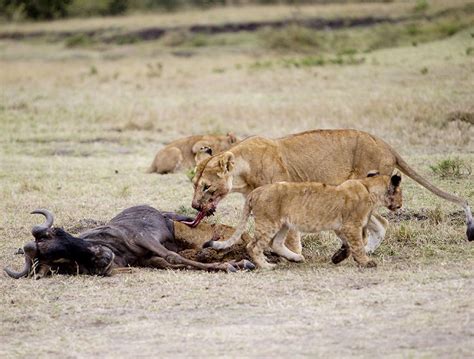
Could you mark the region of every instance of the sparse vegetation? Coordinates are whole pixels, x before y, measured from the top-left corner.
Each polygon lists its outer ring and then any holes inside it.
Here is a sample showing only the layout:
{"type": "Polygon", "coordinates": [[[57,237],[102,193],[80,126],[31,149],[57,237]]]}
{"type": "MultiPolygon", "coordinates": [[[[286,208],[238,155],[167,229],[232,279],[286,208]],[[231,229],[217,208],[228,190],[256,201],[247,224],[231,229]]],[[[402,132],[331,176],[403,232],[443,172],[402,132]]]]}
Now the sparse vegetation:
{"type": "Polygon", "coordinates": [[[429,9],[429,2],[426,0],[417,0],[415,5],[413,9],[415,13],[424,12],[429,9]]]}
{"type": "MultiPolygon", "coordinates": [[[[14,31],[23,34],[44,31],[47,35],[20,39],[0,39],[0,210],[0,258],[3,265],[21,266],[21,258],[12,254],[31,237],[31,227],[42,220],[28,213],[38,207],[50,208],[56,215],[56,225],[78,232],[85,227],[103,224],[125,207],[146,203],[161,209],[193,216],[191,174],[150,175],[145,173],[159,147],[179,137],[208,132],[233,132],[242,137],[256,134],[275,137],[316,128],[359,128],[378,135],[396,148],[410,165],[439,187],[474,202],[472,175],[474,127],[472,123],[474,83],[471,47],[473,13],[466,0],[431,0],[424,12],[413,13],[414,2],[398,1],[383,3],[304,5],[295,14],[289,6],[214,8],[206,11],[59,21],[43,23],[0,24],[0,34],[14,31]],[[263,36],[283,35],[285,29],[202,34],[195,47],[190,25],[283,19],[297,19],[308,17],[410,17],[405,21],[333,30],[304,30],[297,46],[275,49],[263,45],[263,36]],[[121,46],[112,36],[131,34],[156,25],[183,28],[184,35],[175,29],[152,41],[139,37],[121,46]]],[[[350,260],[334,267],[329,258],[341,244],[331,232],[303,237],[305,264],[282,263],[277,271],[228,274],[138,269],[108,278],[58,276],[43,280],[12,280],[0,274],[1,357],[59,357],[136,356],[139,345],[141,356],[160,357],[212,356],[246,357],[380,357],[382,351],[394,357],[470,357],[474,351],[471,326],[466,316],[472,306],[474,246],[465,240],[464,212],[403,178],[404,208],[400,213],[382,212],[390,221],[386,239],[373,255],[379,266],[376,270],[361,270],[350,260]]],[[[244,200],[237,193],[223,200],[211,220],[236,226],[244,200]]]]}
{"type": "Polygon", "coordinates": [[[444,159],[440,161],[435,165],[429,166],[433,173],[443,178],[460,178],[470,176],[472,172],[471,166],[464,161],[458,157],[453,157],[455,158],[450,158],[444,159]]]}

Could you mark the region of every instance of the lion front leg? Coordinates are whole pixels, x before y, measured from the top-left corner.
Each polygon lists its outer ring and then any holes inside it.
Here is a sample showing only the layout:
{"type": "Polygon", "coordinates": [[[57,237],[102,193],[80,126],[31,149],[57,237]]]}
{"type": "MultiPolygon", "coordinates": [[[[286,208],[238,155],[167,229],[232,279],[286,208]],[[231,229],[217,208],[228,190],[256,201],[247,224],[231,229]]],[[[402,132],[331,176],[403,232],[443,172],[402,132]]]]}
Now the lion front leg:
{"type": "Polygon", "coordinates": [[[257,266],[258,268],[267,269],[273,269],[276,264],[272,264],[267,261],[264,254],[264,250],[269,246],[273,233],[269,230],[265,230],[256,224],[256,230],[255,228],[254,238],[248,243],[247,247],[247,251],[252,260],[257,266]]]}
{"type": "Polygon", "coordinates": [[[362,226],[358,227],[344,228],[342,230],[337,232],[338,236],[344,241],[347,241],[352,255],[354,259],[360,266],[365,267],[375,267],[377,266],[376,262],[368,257],[364,248],[363,231],[362,226]]]}
{"type": "Polygon", "coordinates": [[[289,229],[289,230],[286,237],[285,244],[288,249],[293,252],[299,255],[303,254],[302,253],[302,250],[301,237],[299,232],[294,229],[289,229]]]}

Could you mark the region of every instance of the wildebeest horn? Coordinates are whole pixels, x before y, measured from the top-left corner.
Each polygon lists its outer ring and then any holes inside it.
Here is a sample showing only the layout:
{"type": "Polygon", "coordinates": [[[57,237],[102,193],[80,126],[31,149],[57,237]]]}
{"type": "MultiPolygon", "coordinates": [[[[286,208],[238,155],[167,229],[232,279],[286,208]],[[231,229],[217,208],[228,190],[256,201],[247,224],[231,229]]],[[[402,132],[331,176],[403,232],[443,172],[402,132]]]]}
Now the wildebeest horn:
{"type": "Polygon", "coordinates": [[[24,277],[28,275],[31,269],[32,265],[32,261],[26,254],[25,257],[25,264],[24,268],[21,272],[17,272],[13,271],[6,267],[4,269],[7,274],[11,277],[17,279],[24,277]]]}
{"type": "Polygon", "coordinates": [[[48,229],[53,225],[54,217],[52,213],[45,209],[37,209],[33,211],[32,210],[31,214],[41,214],[45,216],[46,217],[46,221],[41,225],[37,225],[33,227],[32,232],[33,235],[36,239],[36,236],[42,233],[48,229]]]}

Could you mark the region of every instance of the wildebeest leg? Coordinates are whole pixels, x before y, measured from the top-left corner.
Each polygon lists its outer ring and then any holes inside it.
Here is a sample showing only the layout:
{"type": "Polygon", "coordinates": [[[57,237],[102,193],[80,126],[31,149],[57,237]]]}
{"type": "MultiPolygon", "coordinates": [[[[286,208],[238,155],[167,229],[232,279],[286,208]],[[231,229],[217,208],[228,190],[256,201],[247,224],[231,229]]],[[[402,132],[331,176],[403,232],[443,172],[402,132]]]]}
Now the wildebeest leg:
{"type": "Polygon", "coordinates": [[[256,268],[256,267],[253,263],[245,259],[240,261],[233,260],[228,262],[229,263],[233,266],[238,269],[247,270],[252,270],[256,268]]]}
{"type": "Polygon", "coordinates": [[[235,272],[236,270],[231,264],[227,263],[202,263],[190,260],[185,258],[174,252],[170,251],[164,247],[161,243],[157,241],[146,240],[140,245],[154,253],[158,256],[164,259],[169,263],[179,265],[184,265],[188,266],[193,269],[197,269],[213,271],[220,270],[224,271],[235,272]]]}
{"type": "Polygon", "coordinates": [[[143,266],[156,268],[163,269],[192,269],[188,266],[183,264],[172,264],[168,262],[163,258],[158,256],[154,256],[151,258],[143,261],[142,264],[143,266]]]}

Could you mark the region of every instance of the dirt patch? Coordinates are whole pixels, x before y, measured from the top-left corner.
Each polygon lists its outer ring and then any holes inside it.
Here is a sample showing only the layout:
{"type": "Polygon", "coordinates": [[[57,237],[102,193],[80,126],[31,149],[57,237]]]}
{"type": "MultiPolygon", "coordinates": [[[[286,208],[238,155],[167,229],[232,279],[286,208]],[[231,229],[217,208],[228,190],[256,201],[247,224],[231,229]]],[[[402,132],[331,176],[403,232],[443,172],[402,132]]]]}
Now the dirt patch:
{"type": "Polygon", "coordinates": [[[450,212],[445,214],[443,214],[440,210],[428,208],[422,208],[418,210],[406,209],[402,209],[396,212],[387,212],[382,215],[392,223],[398,223],[408,221],[432,221],[438,223],[444,220],[451,224],[463,224],[465,219],[465,215],[462,210],[450,212]]]}

